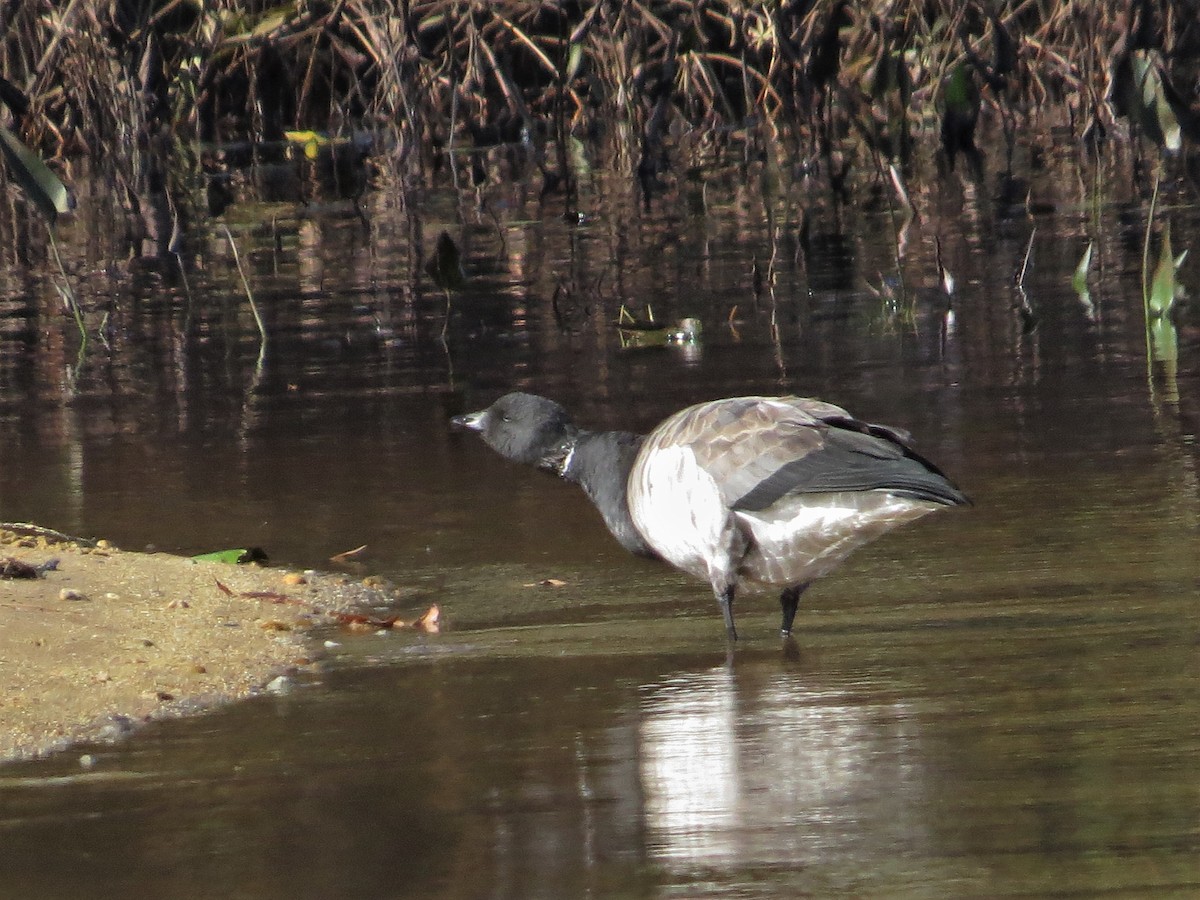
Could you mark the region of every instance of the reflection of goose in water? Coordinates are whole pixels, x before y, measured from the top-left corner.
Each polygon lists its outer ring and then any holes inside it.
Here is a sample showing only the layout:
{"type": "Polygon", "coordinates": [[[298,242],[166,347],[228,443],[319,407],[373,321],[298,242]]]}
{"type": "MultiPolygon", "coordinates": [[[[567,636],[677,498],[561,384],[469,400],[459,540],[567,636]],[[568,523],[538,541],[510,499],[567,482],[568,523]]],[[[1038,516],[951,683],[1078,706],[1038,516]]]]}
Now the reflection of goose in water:
{"type": "Polygon", "coordinates": [[[676,873],[735,871],[759,866],[803,869],[813,864],[825,871],[858,858],[877,860],[921,848],[931,839],[920,812],[926,804],[922,752],[912,710],[902,703],[871,704],[853,691],[814,689],[788,673],[774,675],[748,689],[745,670],[740,666],[683,674],[646,690],[639,719],[639,777],[647,837],[655,862],[676,873]]]}

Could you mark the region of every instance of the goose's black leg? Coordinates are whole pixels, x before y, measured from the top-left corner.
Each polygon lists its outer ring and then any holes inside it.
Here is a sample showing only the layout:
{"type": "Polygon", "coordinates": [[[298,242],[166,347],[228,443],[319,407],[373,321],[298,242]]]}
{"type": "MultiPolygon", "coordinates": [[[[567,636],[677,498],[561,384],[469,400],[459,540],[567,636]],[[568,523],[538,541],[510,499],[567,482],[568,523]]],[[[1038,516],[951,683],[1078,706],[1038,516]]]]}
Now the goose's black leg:
{"type": "Polygon", "coordinates": [[[790,636],[800,597],[807,587],[809,583],[802,583],[791,586],[783,590],[780,597],[782,612],[781,632],[784,637],[790,636]]]}
{"type": "Polygon", "coordinates": [[[732,641],[737,641],[737,632],[734,624],[733,611],[733,604],[735,593],[735,587],[731,585],[716,594],[723,615],[728,638],[732,641]]]}

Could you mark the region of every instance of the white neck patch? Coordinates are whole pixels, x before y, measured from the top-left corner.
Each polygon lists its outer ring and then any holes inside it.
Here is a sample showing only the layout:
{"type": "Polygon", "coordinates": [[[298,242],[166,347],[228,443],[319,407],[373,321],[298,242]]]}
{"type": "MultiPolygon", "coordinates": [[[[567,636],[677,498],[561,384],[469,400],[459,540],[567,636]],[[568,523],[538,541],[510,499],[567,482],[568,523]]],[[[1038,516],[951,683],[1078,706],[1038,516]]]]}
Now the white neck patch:
{"type": "Polygon", "coordinates": [[[573,440],[570,444],[566,454],[559,465],[558,470],[559,476],[565,478],[573,458],[577,444],[573,440]]]}

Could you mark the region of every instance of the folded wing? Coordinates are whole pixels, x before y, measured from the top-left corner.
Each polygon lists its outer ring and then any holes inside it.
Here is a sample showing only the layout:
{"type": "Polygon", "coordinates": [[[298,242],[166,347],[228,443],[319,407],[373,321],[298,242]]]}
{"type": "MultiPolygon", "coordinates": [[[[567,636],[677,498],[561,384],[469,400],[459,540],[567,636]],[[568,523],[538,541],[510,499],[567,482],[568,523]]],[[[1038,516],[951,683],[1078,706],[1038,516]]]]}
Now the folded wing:
{"type": "Polygon", "coordinates": [[[932,464],[911,449],[903,432],[857,420],[839,407],[821,401],[802,398],[767,398],[753,397],[702,405],[669,440],[691,447],[700,466],[712,476],[730,510],[751,512],[765,510],[788,497],[799,495],[882,490],[901,497],[947,505],[967,503],[965,496],[932,464]]]}

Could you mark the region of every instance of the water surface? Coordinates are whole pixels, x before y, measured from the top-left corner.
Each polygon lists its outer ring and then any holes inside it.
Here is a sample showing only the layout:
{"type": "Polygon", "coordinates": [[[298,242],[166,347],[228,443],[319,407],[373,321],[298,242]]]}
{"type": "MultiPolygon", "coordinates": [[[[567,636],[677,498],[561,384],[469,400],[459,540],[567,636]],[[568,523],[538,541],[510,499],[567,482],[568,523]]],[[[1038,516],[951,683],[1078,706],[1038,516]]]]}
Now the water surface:
{"type": "MultiPolygon", "coordinates": [[[[1200,699],[1195,418],[1197,334],[1190,309],[1179,318],[1177,359],[1148,362],[1140,293],[1138,207],[1118,192],[1094,215],[1056,169],[1030,186],[1053,203],[1035,215],[949,183],[921,198],[936,210],[906,234],[905,279],[922,293],[901,309],[871,293],[895,267],[895,230],[885,205],[838,208],[798,184],[776,196],[755,173],[721,168],[681,180],[646,210],[630,182],[594,173],[575,202],[495,180],[474,191],[431,185],[406,198],[386,182],[365,198],[366,224],[344,203],[285,208],[278,244],[237,223],[264,217],[250,201],[226,214],[244,246],[272,337],[264,366],[226,246],[216,236],[193,247],[186,286],[168,263],[110,271],[102,248],[67,236],[70,258],[110,300],[107,351],[93,345],[81,367],[58,326],[54,295],[40,276],[8,280],[0,313],[0,516],[182,553],[255,543],[288,565],[326,566],[329,555],[366,543],[362,573],[382,573],[402,588],[401,610],[439,602],[450,627],[439,636],[329,634],[338,645],[313,683],[188,721],[155,724],[121,745],[88,748],[0,770],[0,883],[15,896],[457,897],[1192,896],[1200,889],[1200,699]],[[552,394],[593,426],[644,428],[683,404],[726,394],[791,392],[826,397],[869,419],[906,428],[977,502],[927,519],[866,549],[806,595],[791,644],[777,638],[777,601],[766,595],[739,600],[740,645],[729,653],[708,587],[621,552],[576,489],[506,463],[445,422],[515,386],[552,394]],[[664,321],[694,314],[706,327],[700,346],[626,350],[610,323],[622,303],[642,315],[647,301],[664,321]],[[454,297],[443,343],[446,298],[421,272],[441,229],[462,244],[469,284],[454,297]],[[1101,263],[1086,302],[1070,290],[1070,273],[1091,236],[1101,263]],[[959,283],[951,316],[933,293],[935,235],[959,283]],[[1035,226],[1035,258],[1024,285],[1035,328],[1011,283],[1035,226]],[[805,250],[799,227],[803,205],[812,235],[805,250]]],[[[1177,208],[1175,235],[1194,233],[1195,212],[1177,208]]]]}

